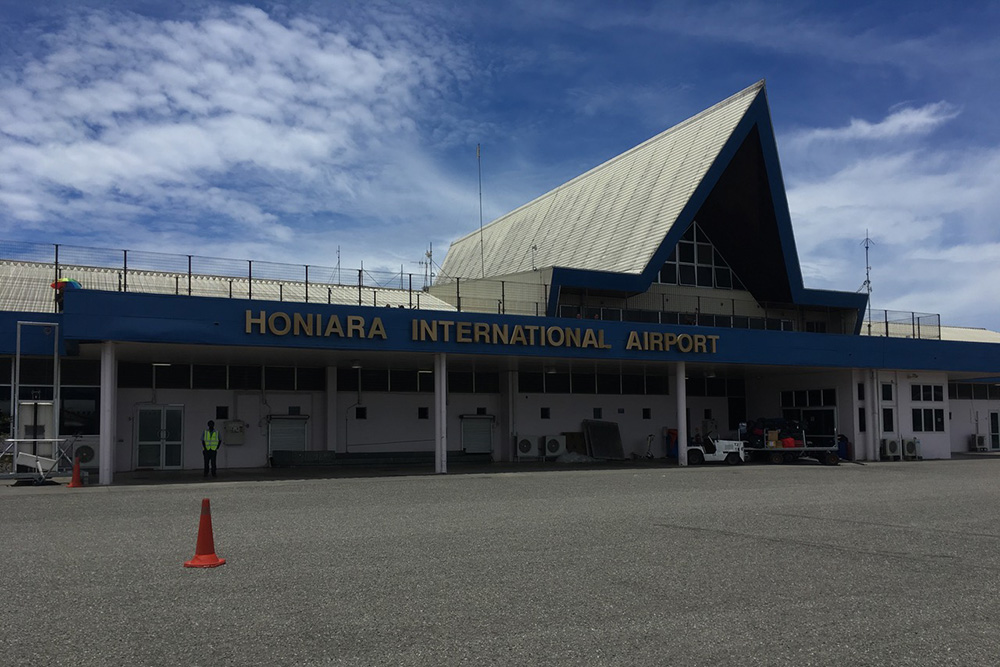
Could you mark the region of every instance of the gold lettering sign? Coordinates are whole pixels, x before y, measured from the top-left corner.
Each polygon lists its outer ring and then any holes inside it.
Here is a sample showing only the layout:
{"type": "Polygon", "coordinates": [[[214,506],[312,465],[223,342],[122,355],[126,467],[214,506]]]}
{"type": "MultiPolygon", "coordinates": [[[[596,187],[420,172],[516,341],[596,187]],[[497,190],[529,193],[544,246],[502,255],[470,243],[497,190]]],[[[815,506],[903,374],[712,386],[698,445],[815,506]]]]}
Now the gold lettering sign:
{"type": "MultiPolygon", "coordinates": [[[[490,345],[517,347],[543,347],[612,350],[604,329],[578,326],[558,326],[527,324],[502,324],[430,319],[412,319],[410,329],[410,340],[415,342],[490,345]]],[[[245,313],[245,334],[280,336],[373,339],[388,340],[388,335],[381,317],[368,318],[361,315],[338,316],[315,313],[298,313],[255,311],[247,309],[245,313]]],[[[713,335],[631,330],[627,336],[624,350],[650,352],[677,352],[685,354],[716,354],[719,335],[713,335]]]]}
{"type": "Polygon", "coordinates": [[[606,342],[604,331],[590,328],[517,324],[513,325],[460,322],[445,320],[413,320],[410,327],[411,340],[419,342],[449,342],[512,346],[539,346],[611,349],[611,345],[606,342]]]}
{"type": "Polygon", "coordinates": [[[656,332],[644,332],[630,331],[625,348],[627,350],[652,351],[670,352],[675,349],[682,353],[713,354],[717,353],[717,342],[720,337],[716,335],[660,333],[656,332]]]}
{"type": "Polygon", "coordinates": [[[327,337],[377,339],[386,340],[388,337],[381,317],[372,318],[370,322],[364,316],[347,316],[346,328],[337,315],[330,315],[325,322],[322,314],[304,314],[296,313],[292,315],[281,311],[269,313],[262,311],[245,310],[245,333],[250,334],[284,336],[288,335],[312,337],[327,337]]]}

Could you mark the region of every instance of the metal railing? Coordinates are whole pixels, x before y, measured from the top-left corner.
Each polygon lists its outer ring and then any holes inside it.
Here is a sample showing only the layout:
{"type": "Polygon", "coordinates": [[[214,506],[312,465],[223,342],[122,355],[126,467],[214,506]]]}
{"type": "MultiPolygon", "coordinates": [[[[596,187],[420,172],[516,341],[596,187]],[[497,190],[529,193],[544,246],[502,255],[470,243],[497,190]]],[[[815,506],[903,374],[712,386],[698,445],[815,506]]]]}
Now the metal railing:
{"type": "MultiPolygon", "coordinates": [[[[434,284],[427,274],[316,265],[309,265],[67,245],[0,241],[0,259],[32,268],[19,272],[5,266],[2,309],[47,312],[57,311],[59,305],[49,284],[60,278],[76,278],[85,289],[154,294],[163,294],[333,304],[347,304],[535,316],[546,316],[551,286],[542,282],[450,279],[434,284]]],[[[613,300],[614,306],[596,305],[560,303],[559,317],[786,331],[798,329],[787,313],[772,312],[751,301],[677,294],[649,293],[613,300]]],[[[872,311],[862,328],[863,335],[941,339],[940,315],[896,311],[872,311]]]]}
{"type": "Polygon", "coordinates": [[[862,324],[862,333],[866,335],[899,338],[930,339],[941,340],[941,323],[939,314],[884,310],[871,310],[866,320],[862,324]]]}

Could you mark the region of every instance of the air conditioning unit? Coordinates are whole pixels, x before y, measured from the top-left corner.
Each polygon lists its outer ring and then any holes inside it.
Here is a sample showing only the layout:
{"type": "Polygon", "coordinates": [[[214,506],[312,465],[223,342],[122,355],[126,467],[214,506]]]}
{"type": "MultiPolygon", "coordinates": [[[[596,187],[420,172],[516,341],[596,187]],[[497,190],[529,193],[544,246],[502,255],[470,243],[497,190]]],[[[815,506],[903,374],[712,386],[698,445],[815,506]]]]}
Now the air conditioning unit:
{"type": "Polygon", "coordinates": [[[542,453],[540,439],[536,436],[518,435],[515,441],[515,445],[516,455],[518,459],[537,459],[541,457],[542,453]]]}
{"type": "Polygon", "coordinates": [[[900,446],[898,441],[894,439],[881,439],[881,460],[891,460],[895,459],[902,460],[902,455],[900,446]]]}
{"type": "Polygon", "coordinates": [[[567,452],[566,445],[566,435],[548,435],[541,438],[541,444],[543,452],[543,456],[552,458],[557,457],[567,452]]]}
{"type": "Polygon", "coordinates": [[[989,451],[985,435],[974,434],[970,436],[970,451],[984,452],[989,451]]]}
{"type": "Polygon", "coordinates": [[[80,465],[81,469],[97,469],[99,466],[99,436],[85,436],[77,439],[73,445],[73,450],[70,454],[71,459],[80,458],[80,465]]]}
{"type": "Polygon", "coordinates": [[[919,440],[915,439],[908,439],[903,442],[902,451],[902,455],[904,459],[913,460],[920,458],[920,453],[919,440]]]}

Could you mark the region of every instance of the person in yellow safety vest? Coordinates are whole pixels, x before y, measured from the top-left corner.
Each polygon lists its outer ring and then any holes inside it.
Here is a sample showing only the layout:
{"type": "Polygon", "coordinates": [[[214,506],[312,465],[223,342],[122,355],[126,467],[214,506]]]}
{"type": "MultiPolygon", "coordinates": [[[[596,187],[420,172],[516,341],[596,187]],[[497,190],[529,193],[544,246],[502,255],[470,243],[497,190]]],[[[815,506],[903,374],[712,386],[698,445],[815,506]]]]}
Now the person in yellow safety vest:
{"type": "Polygon", "coordinates": [[[221,436],[215,429],[214,421],[207,421],[207,428],[203,433],[202,438],[202,442],[204,461],[204,477],[208,476],[211,468],[211,476],[217,477],[217,470],[216,461],[218,449],[222,444],[221,436]]]}

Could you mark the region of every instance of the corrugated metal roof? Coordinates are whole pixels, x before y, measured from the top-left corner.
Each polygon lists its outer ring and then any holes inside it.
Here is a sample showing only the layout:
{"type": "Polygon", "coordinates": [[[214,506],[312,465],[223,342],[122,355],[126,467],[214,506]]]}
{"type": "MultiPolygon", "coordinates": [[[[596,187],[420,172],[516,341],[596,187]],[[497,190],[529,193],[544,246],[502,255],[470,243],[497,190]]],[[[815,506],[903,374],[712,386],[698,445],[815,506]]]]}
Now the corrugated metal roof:
{"type": "Polygon", "coordinates": [[[746,111],[764,88],[763,80],[483,227],[481,252],[479,230],[453,242],[443,264],[441,278],[482,278],[485,253],[485,276],[500,276],[545,267],[561,267],[638,274],[645,268],[746,111]]]}
{"type": "MultiPolygon", "coordinates": [[[[53,264],[0,260],[0,311],[55,312],[54,290],[50,287],[54,277],[53,264]]],[[[239,278],[199,275],[191,275],[191,292],[193,296],[246,299],[251,292],[254,300],[306,302],[306,285],[300,281],[281,281],[239,278]]],[[[421,309],[455,311],[454,306],[424,291],[414,290],[412,297],[408,290],[363,286],[360,295],[362,305],[384,307],[414,307],[421,309]]],[[[188,274],[134,270],[129,269],[127,276],[127,291],[131,293],[188,295],[188,274]]],[[[123,285],[121,270],[78,266],[60,266],[62,276],[80,281],[81,288],[108,291],[119,291],[123,285]]],[[[339,305],[358,305],[360,289],[356,286],[309,282],[308,303],[327,303],[339,305]]]]}

